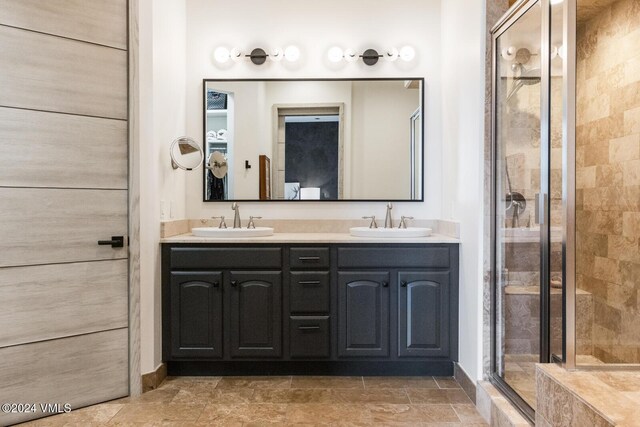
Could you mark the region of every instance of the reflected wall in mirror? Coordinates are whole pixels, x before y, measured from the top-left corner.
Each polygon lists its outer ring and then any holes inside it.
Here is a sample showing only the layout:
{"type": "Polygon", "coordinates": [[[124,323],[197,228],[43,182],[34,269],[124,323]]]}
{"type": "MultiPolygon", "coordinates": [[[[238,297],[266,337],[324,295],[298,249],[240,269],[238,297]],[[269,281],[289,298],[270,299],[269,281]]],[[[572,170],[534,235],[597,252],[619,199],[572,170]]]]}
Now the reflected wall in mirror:
{"type": "Polygon", "coordinates": [[[267,80],[204,80],[204,138],[205,144],[204,201],[239,200],[299,201],[304,200],[339,201],[423,201],[423,130],[424,80],[420,78],[397,79],[267,80]],[[258,166],[261,155],[270,160],[268,170],[258,166]],[[270,188],[268,195],[262,190],[267,176],[270,188]]]}

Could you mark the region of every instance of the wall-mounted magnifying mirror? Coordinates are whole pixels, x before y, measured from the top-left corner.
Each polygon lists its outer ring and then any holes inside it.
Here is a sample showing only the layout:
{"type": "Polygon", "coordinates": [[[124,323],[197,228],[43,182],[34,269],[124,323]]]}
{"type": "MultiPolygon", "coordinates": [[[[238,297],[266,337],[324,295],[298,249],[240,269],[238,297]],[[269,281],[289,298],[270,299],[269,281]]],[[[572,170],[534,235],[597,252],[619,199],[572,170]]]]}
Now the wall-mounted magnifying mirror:
{"type": "Polygon", "coordinates": [[[188,137],[180,137],[173,141],[170,147],[170,153],[173,169],[192,170],[198,167],[203,162],[204,156],[203,150],[196,141],[188,137]]]}

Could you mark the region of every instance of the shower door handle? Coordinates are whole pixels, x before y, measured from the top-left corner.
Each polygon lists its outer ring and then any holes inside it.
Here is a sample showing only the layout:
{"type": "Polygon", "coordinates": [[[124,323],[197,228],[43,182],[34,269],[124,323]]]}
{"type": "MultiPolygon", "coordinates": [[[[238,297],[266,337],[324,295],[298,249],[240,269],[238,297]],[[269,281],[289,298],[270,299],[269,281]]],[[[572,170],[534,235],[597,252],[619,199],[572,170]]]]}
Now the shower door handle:
{"type": "Polygon", "coordinates": [[[535,199],[535,223],[539,225],[544,225],[547,221],[547,213],[548,197],[546,193],[537,193],[535,199]]]}

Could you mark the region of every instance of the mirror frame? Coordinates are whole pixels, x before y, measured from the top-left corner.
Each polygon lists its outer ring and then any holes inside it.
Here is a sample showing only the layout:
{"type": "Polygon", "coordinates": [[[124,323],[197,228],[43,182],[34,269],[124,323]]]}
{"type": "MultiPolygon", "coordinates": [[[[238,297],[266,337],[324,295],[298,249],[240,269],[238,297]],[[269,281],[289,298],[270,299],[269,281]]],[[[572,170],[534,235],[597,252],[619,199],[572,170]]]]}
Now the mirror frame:
{"type": "MultiPolygon", "coordinates": [[[[285,202],[297,204],[298,203],[307,203],[354,202],[385,202],[408,203],[422,203],[426,199],[424,194],[425,188],[425,108],[425,94],[426,90],[424,77],[382,77],[378,78],[373,77],[369,78],[263,78],[229,79],[203,78],[201,91],[202,95],[201,99],[203,138],[203,153],[207,153],[205,149],[207,128],[206,91],[207,83],[212,82],[278,82],[323,81],[331,82],[346,81],[398,81],[413,80],[420,81],[422,89],[420,95],[420,100],[422,128],[420,144],[420,151],[422,154],[422,168],[420,177],[422,184],[422,193],[419,199],[354,199],[332,200],[298,200],[276,199],[265,200],[255,199],[206,200],[206,178],[207,168],[203,166],[203,171],[201,183],[202,187],[202,201],[207,203],[234,202],[255,202],[268,203],[273,202],[280,203],[285,202]]],[[[408,125],[413,126],[413,116],[408,119],[408,125]]],[[[206,164],[206,157],[202,164],[206,164]]],[[[414,151],[413,146],[410,151],[414,151]]]]}

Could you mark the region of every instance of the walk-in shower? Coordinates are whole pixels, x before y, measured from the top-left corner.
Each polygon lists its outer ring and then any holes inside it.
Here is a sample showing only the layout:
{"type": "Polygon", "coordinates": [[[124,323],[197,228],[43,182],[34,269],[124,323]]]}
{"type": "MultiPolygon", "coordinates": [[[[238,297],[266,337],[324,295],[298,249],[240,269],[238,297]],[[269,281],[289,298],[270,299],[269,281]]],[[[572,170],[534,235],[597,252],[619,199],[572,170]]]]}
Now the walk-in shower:
{"type": "Polygon", "coordinates": [[[631,368],[640,365],[640,49],[640,2],[636,0],[522,0],[516,3],[493,29],[492,216],[491,268],[492,296],[492,337],[491,380],[532,420],[537,401],[535,391],[535,362],[557,362],[568,368],[631,368]]]}

